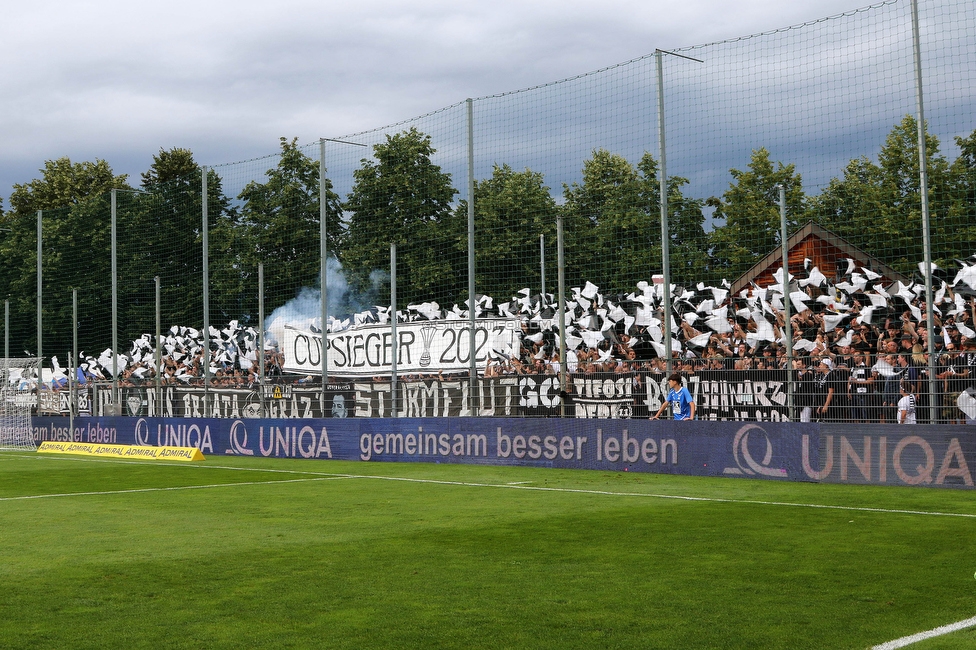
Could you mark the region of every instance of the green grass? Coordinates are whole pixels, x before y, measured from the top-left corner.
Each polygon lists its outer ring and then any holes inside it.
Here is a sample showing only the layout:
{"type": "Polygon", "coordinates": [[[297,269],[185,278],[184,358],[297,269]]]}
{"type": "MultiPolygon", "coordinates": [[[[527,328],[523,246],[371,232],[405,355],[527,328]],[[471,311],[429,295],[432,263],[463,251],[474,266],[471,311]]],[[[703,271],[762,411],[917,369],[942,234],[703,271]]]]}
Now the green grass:
{"type": "MultiPolygon", "coordinates": [[[[789,506],[786,502],[976,515],[976,494],[966,491],[802,484],[625,473],[452,465],[384,464],[216,457],[200,463],[111,462],[4,452],[0,457],[0,648],[244,648],[471,648],[863,648],[976,615],[975,518],[789,506]],[[668,494],[726,501],[669,499],[668,494]]],[[[921,649],[974,647],[976,634],[971,629],[914,646],[921,649]]]]}

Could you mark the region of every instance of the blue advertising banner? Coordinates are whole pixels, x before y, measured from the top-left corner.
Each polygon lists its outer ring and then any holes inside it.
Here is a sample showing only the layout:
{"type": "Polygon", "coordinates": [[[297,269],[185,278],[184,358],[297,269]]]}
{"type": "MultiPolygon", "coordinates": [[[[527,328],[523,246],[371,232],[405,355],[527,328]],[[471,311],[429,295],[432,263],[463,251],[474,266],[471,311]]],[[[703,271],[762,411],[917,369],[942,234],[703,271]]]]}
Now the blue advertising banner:
{"type": "Polygon", "coordinates": [[[823,482],[844,483],[951,486],[956,487],[974,487],[973,472],[976,468],[976,443],[972,426],[929,425],[917,426],[821,424],[820,429],[820,465],[817,472],[808,472],[823,482]]]}
{"type": "Polygon", "coordinates": [[[34,418],[36,441],[81,442],[162,446],[198,447],[208,457],[228,455],[383,462],[440,462],[648,472],[689,475],[745,477],[773,480],[973,487],[976,447],[970,427],[954,426],[831,425],[815,423],[737,422],[688,421],[682,422],[617,419],[425,418],[273,419],[108,417],[78,418],[72,431],[66,417],[34,418]]]}

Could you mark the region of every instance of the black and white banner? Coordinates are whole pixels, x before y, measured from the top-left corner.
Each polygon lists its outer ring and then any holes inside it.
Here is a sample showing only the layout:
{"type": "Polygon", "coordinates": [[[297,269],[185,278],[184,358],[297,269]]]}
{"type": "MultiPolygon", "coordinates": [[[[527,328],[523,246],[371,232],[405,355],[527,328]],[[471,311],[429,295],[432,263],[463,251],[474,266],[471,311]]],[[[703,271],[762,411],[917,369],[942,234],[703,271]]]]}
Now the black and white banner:
{"type": "MultiPolygon", "coordinates": [[[[110,384],[96,384],[91,401],[86,392],[79,402],[82,412],[93,411],[95,415],[119,414],[132,417],[205,417],[205,412],[219,418],[446,417],[486,416],[493,417],[564,417],[582,419],[644,419],[658,410],[667,396],[667,383],[663,374],[642,373],[577,373],[570,376],[565,397],[561,393],[558,375],[518,375],[477,379],[472,386],[468,378],[410,380],[392,381],[354,380],[328,385],[324,401],[320,387],[309,384],[266,384],[263,397],[259,390],[171,386],[163,387],[160,396],[152,385],[120,388],[120,408],[114,409],[110,384]]],[[[718,421],[788,421],[786,371],[702,371],[687,378],[687,386],[696,403],[696,419],[718,421]]],[[[67,392],[43,395],[42,413],[67,413],[67,392]]]]}
{"type": "MultiPolygon", "coordinates": [[[[390,325],[370,325],[328,335],[327,365],[330,374],[347,377],[388,376],[392,374],[393,351],[396,347],[398,374],[411,374],[466,371],[470,369],[470,322],[457,320],[397,323],[395,346],[390,325]]],[[[489,359],[504,358],[518,354],[520,324],[517,319],[478,319],[475,325],[475,366],[480,369],[485,368],[489,359]]],[[[321,371],[321,333],[286,328],[282,331],[279,342],[285,358],[283,371],[302,374],[315,374],[321,371]]]]}
{"type": "MultiPolygon", "coordinates": [[[[201,387],[165,386],[158,392],[154,386],[120,388],[120,415],[131,417],[199,418],[208,416],[219,418],[257,418],[266,417],[286,419],[299,418],[345,418],[354,416],[355,394],[351,383],[328,384],[324,397],[321,388],[274,384],[265,386],[264,396],[258,390],[244,389],[212,388],[207,392],[201,387]]],[[[112,414],[112,385],[97,385],[95,392],[96,414],[101,415],[112,414]]]]}

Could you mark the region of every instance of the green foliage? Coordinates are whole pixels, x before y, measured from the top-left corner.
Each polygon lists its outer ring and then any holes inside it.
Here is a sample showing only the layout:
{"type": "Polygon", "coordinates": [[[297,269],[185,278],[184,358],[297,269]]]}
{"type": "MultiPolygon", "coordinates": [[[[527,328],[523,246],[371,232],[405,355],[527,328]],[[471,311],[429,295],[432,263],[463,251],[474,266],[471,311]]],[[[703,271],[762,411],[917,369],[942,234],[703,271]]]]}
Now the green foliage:
{"type": "Polygon", "coordinates": [[[413,129],[387,137],[385,143],[374,145],[374,159],[363,159],[361,167],[354,171],[355,184],[343,207],[349,214],[347,243],[339,257],[352,287],[362,294],[371,289],[371,276],[375,271],[386,272],[390,267],[390,243],[396,243],[398,263],[398,302],[402,304],[431,300],[434,296],[458,300],[464,272],[456,259],[446,253],[456,249],[458,226],[452,222],[451,202],[457,191],[451,186],[451,177],[430,160],[435,151],[429,136],[413,129]]]}
{"type": "Polygon", "coordinates": [[[79,204],[108,192],[111,189],[131,189],[127,182],[127,175],[116,176],[107,162],[103,160],[92,162],[73,163],[66,157],[46,161],[41,171],[42,177],[23,184],[15,184],[10,199],[11,207],[16,214],[22,217],[32,215],[38,210],[56,209],[79,204]]]}
{"type": "MultiPolygon", "coordinates": [[[[550,245],[555,241],[556,217],[556,204],[544,182],[543,174],[528,169],[517,173],[507,165],[494,165],[491,178],[475,182],[475,254],[477,291],[503,301],[523,287],[532,287],[535,294],[541,287],[541,272],[539,256],[539,236],[543,234],[550,245]]],[[[456,245],[458,252],[467,255],[467,201],[462,200],[455,211],[456,245]]],[[[555,259],[547,261],[553,269],[555,259]]],[[[554,272],[547,280],[552,281],[555,277],[554,272]]]]}
{"type": "MultiPolygon", "coordinates": [[[[6,263],[0,273],[0,291],[10,302],[12,349],[36,349],[36,210],[44,211],[44,319],[46,355],[65,353],[71,344],[71,288],[79,289],[80,347],[93,353],[109,345],[111,313],[110,190],[117,189],[120,341],[127,342],[155,328],[154,277],[161,277],[163,326],[202,324],[202,224],[201,169],[188,149],[159,150],[136,191],[104,161],[74,163],[65,158],[45,162],[39,178],[16,186],[0,216],[0,251],[6,263]]],[[[918,177],[916,121],[908,115],[889,132],[876,158],[855,158],[815,196],[806,196],[794,165],[773,161],[768,149],[755,149],[745,170],[732,169],[728,191],[705,201],[683,195],[686,178],[668,178],[669,242],[672,281],[679,284],[733,280],[781,244],[777,184],[785,184],[790,230],[811,218],[902,273],[912,274],[923,255],[921,200],[918,177]],[[714,229],[706,234],[703,207],[713,208],[714,229]]],[[[563,187],[563,204],[558,206],[541,172],[496,164],[490,177],[475,182],[476,292],[504,299],[526,286],[539,288],[539,235],[546,235],[549,291],[556,285],[555,215],[563,215],[567,286],[580,286],[589,279],[608,293],[633,291],[636,283],[662,271],[657,161],[646,152],[636,164],[601,148],[582,163],[581,181],[563,187]]],[[[386,137],[354,173],[354,187],[343,205],[327,180],[326,212],[329,250],[342,262],[353,290],[372,304],[386,301],[388,286],[373,284],[378,275],[388,280],[390,242],[397,242],[399,304],[435,300],[447,306],[467,300],[467,202],[456,202],[450,176],[434,164],[431,137],[414,129],[386,137]]],[[[208,170],[211,320],[215,325],[233,319],[254,323],[257,315],[257,264],[264,261],[269,311],[305,286],[319,285],[319,163],[305,155],[294,140],[281,139],[278,163],[242,190],[236,206],[223,192],[220,176],[208,170]]],[[[927,135],[930,224],[935,262],[944,268],[971,254],[976,235],[976,133],[955,139],[960,154],[951,162],[939,152],[938,138],[927,135]]]]}
{"type": "Polygon", "coordinates": [[[716,222],[725,221],[712,231],[710,238],[715,262],[715,272],[719,276],[734,280],[780,244],[781,223],[777,185],[782,184],[786,189],[787,226],[789,231],[797,226],[797,216],[804,213],[806,200],[802,187],[802,181],[793,164],[784,165],[780,162],[772,163],[768,149],[762,148],[753,151],[747,170],[730,169],[733,181],[721,198],[711,196],[706,204],[716,209],[712,217],[716,222]]]}
{"type": "MultiPolygon", "coordinates": [[[[704,228],[705,218],[703,211],[705,201],[684,196],[681,190],[689,181],[685,178],[677,176],[668,176],[667,181],[669,252],[671,279],[672,283],[689,285],[704,280],[711,265],[710,242],[704,228]]],[[[646,180],[653,181],[647,195],[650,204],[660,206],[660,188],[657,162],[646,152],[638,166],[646,180]]],[[[655,212],[660,230],[660,207],[655,212]]],[[[661,239],[658,234],[654,241],[661,239]]]]}
{"type": "Polygon", "coordinates": [[[648,280],[650,268],[660,268],[660,247],[652,244],[656,239],[648,195],[653,191],[651,179],[643,178],[628,160],[604,149],[598,149],[582,166],[582,182],[564,186],[564,232],[567,286],[581,286],[584,281],[591,281],[608,292],[633,290],[636,276],[648,280]]]}
{"type": "MultiPolygon", "coordinates": [[[[276,167],[266,171],[264,182],[251,181],[237,197],[244,202],[240,214],[240,227],[227,234],[240,240],[240,245],[230,247],[240,249],[240,268],[236,270],[245,283],[241,291],[252,297],[247,306],[256,314],[257,263],[264,262],[266,294],[273,297],[267,306],[268,313],[282,303],[296,295],[301,288],[319,285],[320,261],[320,241],[319,162],[311,159],[298,148],[296,139],[280,138],[281,153],[276,167]]],[[[339,198],[332,190],[332,182],[326,178],[326,220],[327,248],[334,255],[343,248],[346,225],[342,222],[339,198]]]]}
{"type": "Polygon", "coordinates": [[[944,233],[939,239],[933,238],[934,244],[943,255],[941,262],[943,267],[950,267],[952,259],[962,258],[972,255],[972,246],[976,239],[976,129],[966,137],[956,137],[955,142],[961,152],[950,167],[949,205],[943,222],[935,224],[937,228],[944,233]]]}
{"type": "MultiPolygon", "coordinates": [[[[85,328],[79,327],[79,342],[82,347],[104,342],[104,323],[110,322],[110,285],[104,281],[110,277],[110,216],[108,192],[112,189],[128,189],[125,175],[115,175],[106,161],[73,163],[67,158],[45,161],[41,178],[14,186],[10,199],[12,209],[3,214],[0,227],[6,229],[0,239],[0,257],[5,260],[0,276],[0,295],[9,296],[12,312],[24,315],[36,313],[37,277],[37,210],[43,211],[43,271],[45,280],[42,300],[45,335],[45,355],[63,353],[70,347],[71,337],[72,288],[79,288],[79,313],[85,310],[85,328]]],[[[17,345],[16,350],[25,348],[37,353],[36,319],[32,317],[12,319],[10,337],[17,345]]]]}
{"type": "MultiPolygon", "coordinates": [[[[154,154],[152,166],[141,175],[143,192],[126,201],[124,229],[126,278],[130,295],[125,302],[127,341],[142,333],[154,331],[154,277],[160,276],[163,325],[202,325],[202,170],[188,149],[175,148],[154,154]]],[[[216,324],[235,311],[226,307],[240,294],[237,271],[228,273],[235,257],[225,255],[226,240],[233,228],[235,214],[222,190],[222,180],[213,169],[207,171],[208,224],[210,232],[211,321],[216,324]]]]}
{"type": "MultiPolygon", "coordinates": [[[[590,280],[608,291],[631,292],[640,280],[650,281],[651,276],[662,272],[660,209],[660,193],[657,162],[646,152],[636,167],[621,156],[599,148],[583,165],[582,183],[564,186],[565,205],[563,206],[568,283],[577,284],[590,280]]],[[[684,197],[680,188],[689,182],[682,177],[670,177],[668,181],[668,212],[673,281],[693,281],[706,269],[708,255],[701,201],[684,197]]]]}
{"type": "MultiPolygon", "coordinates": [[[[852,160],[845,169],[842,179],[834,178],[821,194],[811,201],[810,214],[825,226],[898,271],[910,275],[924,256],[918,154],[917,121],[909,114],[888,135],[875,164],[866,158],[852,160]]],[[[956,254],[952,251],[962,242],[958,239],[960,220],[951,216],[960,208],[954,205],[950,164],[939,152],[939,141],[934,135],[926,134],[930,221],[933,242],[948,245],[950,254],[940,260],[944,265],[956,254]]]]}

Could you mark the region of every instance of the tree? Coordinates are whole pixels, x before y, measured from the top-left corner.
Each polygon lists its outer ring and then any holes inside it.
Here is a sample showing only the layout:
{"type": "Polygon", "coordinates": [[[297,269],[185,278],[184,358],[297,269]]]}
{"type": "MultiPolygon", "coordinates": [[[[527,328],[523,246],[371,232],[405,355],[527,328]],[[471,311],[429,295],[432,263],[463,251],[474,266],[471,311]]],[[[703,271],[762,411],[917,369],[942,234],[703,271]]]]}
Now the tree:
{"type": "MultiPolygon", "coordinates": [[[[134,338],[145,332],[153,331],[155,317],[154,278],[160,276],[163,328],[173,324],[200,326],[203,320],[202,181],[202,170],[188,149],[159,150],[148,170],[141,174],[143,192],[126,199],[120,210],[120,241],[120,250],[124,250],[124,273],[127,295],[124,303],[126,336],[134,338]]],[[[207,172],[208,213],[210,236],[209,266],[210,271],[211,322],[215,324],[239,315],[238,306],[242,289],[234,240],[234,226],[236,215],[223,191],[221,178],[212,169],[207,172]]]]}
{"type": "Polygon", "coordinates": [[[4,213],[0,225],[5,230],[0,238],[0,254],[6,262],[0,274],[0,292],[9,297],[13,316],[10,335],[13,349],[37,350],[35,321],[37,288],[36,284],[37,248],[37,211],[42,210],[43,262],[43,297],[44,355],[60,354],[64,360],[72,344],[72,288],[79,288],[79,312],[84,320],[79,327],[79,343],[84,348],[104,339],[105,323],[110,323],[110,218],[109,193],[111,189],[129,189],[125,175],[115,175],[106,161],[73,163],[67,158],[45,161],[40,178],[14,186],[10,199],[12,209],[4,213]]]}
{"type": "MultiPolygon", "coordinates": [[[[671,175],[667,180],[669,251],[671,281],[676,284],[689,284],[702,281],[711,265],[708,236],[704,230],[705,217],[703,212],[704,200],[685,197],[680,189],[689,183],[688,179],[671,175]]],[[[638,167],[645,181],[642,197],[653,214],[652,220],[660,230],[660,187],[657,161],[648,153],[644,153],[638,167]]]]}
{"type": "MultiPolygon", "coordinates": [[[[255,279],[258,261],[264,263],[266,292],[273,296],[269,310],[295,296],[302,287],[318,286],[320,270],[320,239],[319,162],[311,159],[300,150],[295,139],[280,138],[281,154],[276,167],[266,171],[264,182],[251,181],[237,197],[244,202],[241,211],[242,236],[247,245],[241,247],[242,255],[240,272],[255,279]]],[[[338,196],[332,190],[332,182],[326,179],[326,225],[328,250],[334,255],[343,247],[345,227],[341,219],[341,207],[338,196]]]]}
{"type": "Polygon", "coordinates": [[[390,243],[397,243],[398,267],[398,303],[435,300],[458,300],[458,269],[450,254],[457,250],[452,236],[458,231],[451,223],[451,202],[457,191],[451,186],[451,177],[430,160],[435,151],[428,136],[413,128],[408,131],[386,136],[386,141],[373,147],[374,159],[363,159],[361,167],[354,171],[354,185],[343,207],[350,214],[346,247],[339,257],[353,289],[360,293],[369,292],[372,272],[389,270],[390,243]]]}
{"type": "MultiPolygon", "coordinates": [[[[923,247],[917,129],[917,121],[909,114],[889,133],[879,154],[877,164],[864,157],[850,161],[841,179],[834,178],[820,195],[811,202],[810,214],[825,226],[900,272],[911,275],[924,255],[923,247]]],[[[926,137],[931,239],[952,249],[958,241],[957,220],[952,218],[953,205],[949,163],[939,152],[939,140],[934,136],[927,133],[926,137]]],[[[951,254],[945,258],[934,260],[944,265],[952,258],[951,254]]],[[[962,161],[958,170],[966,165],[962,161]]]]}
{"type": "MultiPolygon", "coordinates": [[[[566,280],[572,286],[580,286],[588,280],[602,287],[606,292],[632,290],[634,283],[621,276],[630,272],[648,269],[656,258],[659,268],[660,248],[651,244],[654,240],[646,198],[642,194],[642,180],[633,165],[624,157],[599,148],[583,163],[582,182],[564,185],[563,227],[566,256],[566,280]]],[[[647,280],[651,274],[643,273],[647,280]]]]}
{"type": "Polygon", "coordinates": [[[98,159],[94,162],[72,163],[69,158],[63,157],[56,160],[46,160],[41,171],[42,177],[23,184],[15,184],[10,199],[11,207],[16,214],[21,216],[34,215],[37,210],[51,210],[76,205],[103,195],[113,188],[122,189],[131,189],[127,182],[127,175],[116,176],[106,161],[98,159]]]}
{"type": "Polygon", "coordinates": [[[706,203],[715,209],[712,219],[725,222],[713,230],[710,237],[718,273],[726,277],[738,277],[764,256],[780,245],[780,212],[776,185],[782,184],[786,190],[787,228],[794,229],[806,208],[806,200],[802,188],[802,181],[793,164],[772,163],[768,149],[762,148],[753,151],[747,170],[730,169],[734,181],[721,198],[711,196],[706,203]]]}
{"type": "Polygon", "coordinates": [[[822,225],[873,255],[878,256],[882,253],[880,243],[885,241],[891,232],[892,224],[881,216],[886,211],[881,169],[865,156],[850,161],[845,168],[841,179],[834,178],[822,192],[811,200],[809,210],[812,217],[822,225]]]}
{"type": "MultiPolygon", "coordinates": [[[[609,291],[631,292],[639,280],[649,281],[652,275],[662,272],[662,259],[660,217],[660,192],[657,163],[649,153],[645,153],[636,167],[620,155],[599,149],[583,165],[582,182],[564,186],[564,219],[567,279],[573,283],[594,282],[609,291]]],[[[670,177],[668,181],[668,209],[673,278],[675,282],[697,277],[707,266],[707,245],[703,225],[702,202],[684,197],[680,188],[689,181],[680,177],[670,177]]]]}
{"type": "Polygon", "coordinates": [[[947,266],[949,260],[966,257],[972,254],[972,242],[976,240],[976,129],[968,137],[955,137],[955,142],[961,152],[949,168],[949,203],[944,224],[939,224],[945,231],[945,235],[933,241],[944,251],[946,262],[942,266],[947,266]]]}
{"type": "MultiPolygon", "coordinates": [[[[556,214],[557,207],[542,174],[528,169],[521,172],[513,171],[509,165],[494,165],[491,178],[475,182],[475,245],[476,291],[503,301],[523,287],[541,288],[541,272],[539,256],[539,236],[543,234],[550,243],[555,242],[556,214]]],[[[455,241],[460,263],[467,250],[467,200],[461,200],[455,212],[455,241]]],[[[466,289],[461,282],[456,293],[466,297],[466,289]]]]}

